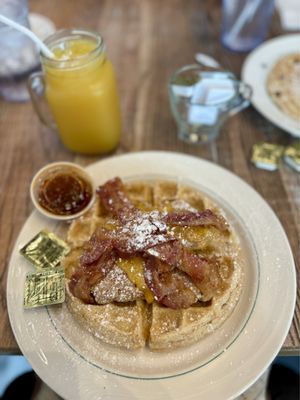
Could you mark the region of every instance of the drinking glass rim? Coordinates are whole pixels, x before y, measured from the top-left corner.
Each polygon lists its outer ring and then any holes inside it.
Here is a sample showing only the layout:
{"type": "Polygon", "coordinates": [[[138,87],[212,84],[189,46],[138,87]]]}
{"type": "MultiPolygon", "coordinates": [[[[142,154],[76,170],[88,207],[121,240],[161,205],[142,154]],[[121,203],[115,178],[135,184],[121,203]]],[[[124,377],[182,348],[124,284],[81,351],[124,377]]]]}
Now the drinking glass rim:
{"type": "Polygon", "coordinates": [[[92,30],[88,30],[83,28],[70,28],[66,29],[62,29],[55,32],[49,36],[43,42],[48,46],[55,43],[67,38],[75,37],[80,35],[83,36],[88,36],[95,40],[96,47],[87,53],[79,56],[74,59],[65,60],[63,59],[54,59],[45,55],[41,53],[42,62],[53,67],[63,69],[73,69],[77,68],[82,65],[91,61],[95,58],[100,54],[104,52],[105,48],[103,37],[97,32],[92,30]],[[78,59],[79,65],[75,65],[78,59]]]}
{"type": "MultiPolygon", "coordinates": [[[[201,71],[201,66],[197,64],[189,64],[191,65],[186,65],[176,70],[171,76],[168,82],[169,91],[172,101],[175,101],[175,96],[172,87],[172,81],[183,72],[190,70],[196,70],[201,71]]],[[[202,104],[207,108],[214,108],[217,106],[229,105],[230,106],[237,97],[241,95],[238,90],[235,93],[230,99],[216,103],[212,104],[202,104]]],[[[231,71],[221,70],[214,68],[210,67],[206,67],[204,68],[209,68],[209,70],[217,72],[226,72],[230,75],[232,75],[227,78],[236,83],[239,84],[243,84],[243,82],[239,81],[236,77],[231,71]]],[[[187,103],[191,105],[197,105],[199,106],[202,105],[191,101],[191,99],[187,99],[187,103]]],[[[188,85],[191,86],[193,85],[188,85]]]]}

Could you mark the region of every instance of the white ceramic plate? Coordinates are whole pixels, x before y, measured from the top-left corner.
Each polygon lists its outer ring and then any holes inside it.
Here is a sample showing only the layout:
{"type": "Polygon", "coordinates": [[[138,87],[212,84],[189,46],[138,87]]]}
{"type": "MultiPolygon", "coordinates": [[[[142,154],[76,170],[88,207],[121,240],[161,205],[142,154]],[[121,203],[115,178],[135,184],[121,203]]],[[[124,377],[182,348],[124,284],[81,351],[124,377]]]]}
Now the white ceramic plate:
{"type": "Polygon", "coordinates": [[[300,34],[279,36],[264,43],[248,55],[244,63],[242,70],[242,80],[253,88],[252,105],[265,117],[276,125],[292,135],[296,137],[300,137],[300,123],[281,111],[272,100],[267,91],[266,84],[268,74],[272,68],[280,58],[292,53],[299,53],[300,45],[300,34]]]}
{"type": "Polygon", "coordinates": [[[209,162],[182,154],[162,152],[145,152],[113,157],[89,166],[88,171],[98,185],[117,175],[125,178],[163,175],[192,184],[223,207],[229,221],[237,230],[248,259],[245,274],[243,293],[236,309],[222,327],[191,347],[166,353],[155,353],[145,350],[138,352],[121,351],[94,340],[75,323],[63,307],[53,307],[26,310],[22,307],[25,274],[33,269],[19,254],[18,249],[44,227],[56,231],[57,224],[34,212],[27,220],[17,240],[9,266],[7,288],[7,301],[10,320],[13,331],[21,350],[41,378],[65,399],[76,400],[122,399],[126,400],[141,399],[215,399],[230,399],[241,393],[259,377],[279,351],[288,332],[293,314],[296,296],[296,282],[293,258],[285,233],[273,212],[260,196],[249,186],[233,174],[209,162]]]}

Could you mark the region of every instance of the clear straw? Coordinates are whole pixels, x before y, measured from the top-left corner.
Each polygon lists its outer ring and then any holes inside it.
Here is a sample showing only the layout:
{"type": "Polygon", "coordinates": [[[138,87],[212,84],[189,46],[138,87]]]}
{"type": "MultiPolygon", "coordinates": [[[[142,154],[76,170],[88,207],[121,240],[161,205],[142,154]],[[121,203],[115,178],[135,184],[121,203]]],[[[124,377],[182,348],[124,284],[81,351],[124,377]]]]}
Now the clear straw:
{"type": "Polygon", "coordinates": [[[54,58],[54,55],[52,51],[44,44],[42,40],[37,37],[31,30],[23,26],[8,18],[1,14],[0,15],[0,22],[12,27],[26,35],[36,43],[40,50],[46,57],[50,58],[54,58]]]}
{"type": "Polygon", "coordinates": [[[228,38],[230,35],[230,40],[232,40],[238,36],[241,30],[245,24],[252,20],[258,8],[261,4],[263,0],[253,0],[249,3],[248,1],[245,5],[245,7],[234,24],[229,34],[228,33],[228,38]]]}

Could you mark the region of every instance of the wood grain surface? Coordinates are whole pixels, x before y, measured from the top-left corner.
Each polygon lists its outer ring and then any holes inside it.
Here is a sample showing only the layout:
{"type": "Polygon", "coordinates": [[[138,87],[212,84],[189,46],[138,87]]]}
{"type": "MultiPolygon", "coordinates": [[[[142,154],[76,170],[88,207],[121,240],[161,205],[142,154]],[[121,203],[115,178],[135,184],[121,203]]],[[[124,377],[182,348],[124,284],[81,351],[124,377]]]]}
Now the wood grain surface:
{"type": "MultiPolygon", "coordinates": [[[[278,216],[287,234],[296,261],[298,276],[300,269],[299,245],[300,225],[299,215],[300,201],[300,179],[298,174],[283,164],[277,172],[268,172],[258,169],[250,163],[251,146],[261,140],[287,145],[293,141],[292,137],[270,123],[251,107],[226,122],[218,140],[211,145],[193,146],[177,140],[175,123],[170,112],[167,90],[168,77],[180,66],[194,62],[194,54],[199,51],[213,56],[221,62],[224,67],[239,75],[245,56],[226,51],[219,42],[220,18],[220,1],[187,0],[29,0],[30,10],[45,15],[52,19],[58,28],[81,27],[98,30],[103,36],[116,71],[122,109],[123,127],[122,140],[115,154],[144,150],[164,150],[182,152],[212,161],[234,172],[259,192],[278,216]]],[[[30,103],[12,104],[0,100],[0,267],[0,352],[18,353],[19,351],[9,324],[6,303],[6,283],[9,260],[18,233],[32,210],[29,195],[29,184],[34,173],[46,163],[62,160],[75,161],[84,166],[96,161],[101,157],[85,157],[73,154],[64,148],[56,135],[40,124],[30,103]]],[[[300,310],[300,292],[298,287],[297,305],[292,325],[283,347],[284,352],[295,352],[300,346],[299,324],[300,310]]],[[[277,15],[274,15],[269,37],[278,35],[282,33],[277,15]]]]}

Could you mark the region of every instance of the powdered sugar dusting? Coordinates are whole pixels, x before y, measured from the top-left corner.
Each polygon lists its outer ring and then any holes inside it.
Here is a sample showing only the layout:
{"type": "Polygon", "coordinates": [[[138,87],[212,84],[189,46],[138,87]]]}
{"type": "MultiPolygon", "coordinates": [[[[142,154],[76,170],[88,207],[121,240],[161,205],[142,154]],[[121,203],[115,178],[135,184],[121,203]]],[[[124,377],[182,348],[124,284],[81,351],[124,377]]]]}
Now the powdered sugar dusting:
{"type": "Polygon", "coordinates": [[[135,251],[139,251],[143,250],[147,247],[151,247],[157,244],[165,242],[169,239],[166,236],[167,228],[166,224],[161,220],[161,216],[156,210],[151,212],[137,213],[130,218],[120,229],[117,234],[122,238],[122,235],[125,239],[124,250],[129,252],[134,250],[135,251]]]}
{"type": "Polygon", "coordinates": [[[128,302],[133,301],[139,298],[143,298],[143,294],[128,278],[125,272],[120,268],[116,266],[106,275],[106,277],[97,284],[96,284],[92,290],[93,295],[97,304],[104,304],[109,303],[114,301],[119,302],[128,302]]]}

